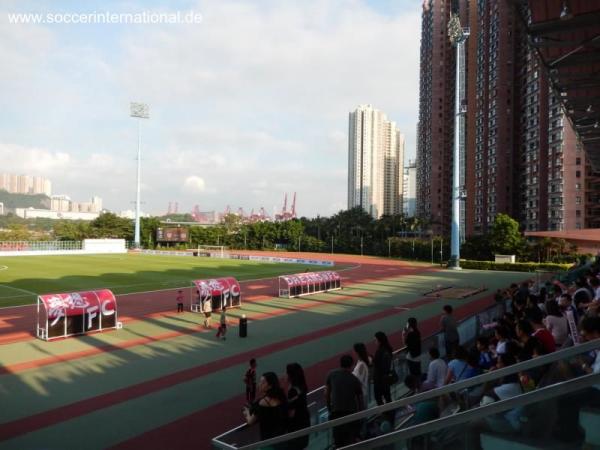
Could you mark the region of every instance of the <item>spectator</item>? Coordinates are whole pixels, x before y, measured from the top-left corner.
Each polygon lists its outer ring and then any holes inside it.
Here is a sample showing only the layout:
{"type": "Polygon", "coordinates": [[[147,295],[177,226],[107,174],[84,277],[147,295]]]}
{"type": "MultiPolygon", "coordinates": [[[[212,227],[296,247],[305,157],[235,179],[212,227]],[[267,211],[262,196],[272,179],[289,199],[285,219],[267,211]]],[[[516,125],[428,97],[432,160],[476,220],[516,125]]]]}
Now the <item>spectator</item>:
{"type": "Polygon", "coordinates": [[[353,370],[353,375],[357,377],[361,383],[363,390],[363,396],[365,405],[368,405],[369,393],[369,385],[370,379],[369,374],[372,363],[372,358],[368,353],[365,344],[361,342],[362,343],[354,343],[353,349],[357,356],[357,362],[353,370]]]}
{"type": "Polygon", "coordinates": [[[446,362],[440,358],[439,350],[435,347],[429,349],[430,361],[428,368],[427,377],[422,386],[422,390],[426,390],[438,388],[444,385],[448,370],[446,362]]]}
{"type": "Polygon", "coordinates": [[[266,372],[261,377],[259,383],[259,391],[261,398],[250,407],[244,407],[243,412],[246,420],[249,425],[259,422],[260,430],[260,439],[263,440],[269,439],[286,433],[287,425],[287,413],[285,393],[280,386],[278,376],[273,372],[266,372]]]}
{"type": "Polygon", "coordinates": [[[594,293],[593,301],[600,301],[600,280],[596,277],[594,277],[590,279],[590,285],[594,293]]]}
{"type": "Polygon", "coordinates": [[[391,397],[389,380],[389,376],[392,369],[392,355],[393,351],[387,337],[384,332],[378,331],[375,335],[378,345],[373,362],[373,373],[374,393],[375,399],[378,405],[391,402],[391,397]]]}
{"type": "Polygon", "coordinates": [[[559,297],[559,306],[563,314],[567,319],[569,314],[572,314],[574,319],[575,323],[579,323],[579,312],[576,307],[573,306],[572,301],[570,294],[566,293],[559,297]]]}
{"type": "Polygon", "coordinates": [[[454,353],[454,357],[448,364],[448,369],[445,384],[449,384],[451,383],[460,381],[467,378],[467,370],[469,366],[467,362],[467,353],[462,346],[457,346],[454,353]]]}
{"type": "Polygon", "coordinates": [[[561,347],[568,338],[569,332],[568,323],[566,317],[561,312],[558,303],[554,300],[548,300],[545,307],[547,315],[544,319],[544,323],[549,332],[551,333],[557,346],[561,347]]]}
{"type": "Polygon", "coordinates": [[[449,357],[454,354],[453,349],[459,345],[459,336],[457,328],[457,323],[453,316],[453,309],[451,305],[445,305],[443,308],[444,313],[440,320],[440,325],[442,333],[443,331],[445,342],[446,356],[449,357]]]}
{"type": "Polygon", "coordinates": [[[509,340],[510,333],[506,327],[498,326],[495,330],[495,337],[497,341],[495,352],[496,356],[506,353],[506,345],[509,340]]]}
{"type": "MultiPolygon", "coordinates": [[[[580,332],[582,340],[587,341],[591,341],[600,338],[600,317],[584,317],[580,325],[580,332]]],[[[600,373],[600,352],[596,351],[594,360],[592,364],[584,364],[583,369],[588,373],[600,373]]],[[[600,389],[600,386],[593,386],[597,389],[600,389]]]]}
{"type": "Polygon", "coordinates": [[[516,294],[515,292],[515,297],[524,303],[526,303],[530,295],[529,282],[530,281],[523,281],[517,290],[516,294]]]}
{"type": "Polygon", "coordinates": [[[403,336],[404,342],[407,348],[407,354],[406,358],[408,365],[409,373],[419,378],[421,377],[421,336],[417,324],[417,319],[411,316],[408,320],[405,328],[403,332],[403,336]]]}
{"type": "Polygon", "coordinates": [[[519,297],[515,297],[513,301],[512,308],[514,316],[516,320],[521,320],[524,318],[525,314],[526,304],[526,300],[523,299],[519,297]]]}
{"type": "Polygon", "coordinates": [[[490,350],[489,344],[489,340],[486,336],[481,336],[477,338],[476,347],[479,352],[479,358],[478,363],[479,367],[483,370],[488,370],[492,368],[495,364],[493,354],[490,350]]]}
{"type": "MultiPolygon", "coordinates": [[[[499,433],[514,433],[518,431],[521,425],[519,420],[521,408],[516,408],[507,412],[492,416],[485,419],[491,431],[499,433]]],[[[503,378],[499,386],[497,386],[488,393],[494,400],[504,400],[522,394],[522,391],[517,374],[511,374],[503,378]]],[[[497,366],[499,369],[510,366],[516,363],[515,358],[508,354],[502,354],[498,359],[497,366]]]]}
{"type": "Polygon", "coordinates": [[[528,311],[528,317],[529,321],[532,326],[533,330],[532,336],[538,339],[542,344],[545,350],[545,353],[553,353],[556,349],[556,344],[552,335],[551,332],[546,329],[543,323],[543,316],[542,312],[538,309],[533,309],[528,311]]]}
{"type": "MultiPolygon", "coordinates": [[[[349,355],[343,355],[340,360],[340,368],[336,369],[329,373],[326,381],[325,394],[330,420],[336,419],[356,412],[363,409],[363,403],[362,386],[360,382],[352,373],[353,358],[349,355]]],[[[356,439],[358,427],[353,423],[348,423],[333,428],[334,443],[336,447],[342,447],[354,443],[356,439]]]]}
{"type": "MultiPolygon", "coordinates": [[[[590,303],[593,299],[594,295],[594,291],[587,282],[584,278],[579,278],[576,282],[576,288],[577,288],[573,294],[573,301],[577,309],[582,305],[586,305],[590,303]]],[[[590,281],[595,283],[599,280],[593,276],[590,281]],[[595,279],[597,281],[591,281],[595,279]]]]}
{"type": "MultiPolygon", "coordinates": [[[[288,432],[296,431],[310,426],[310,416],[307,404],[307,394],[308,390],[303,369],[298,363],[292,363],[287,365],[286,370],[288,385],[288,393],[287,397],[288,407],[288,432]]],[[[286,448],[292,450],[301,450],[307,448],[309,443],[309,435],[305,435],[288,442],[286,448]]]]}
{"type": "MultiPolygon", "coordinates": [[[[600,339],[600,317],[584,317],[580,325],[580,333],[583,341],[590,341],[600,339]]],[[[595,384],[592,388],[585,391],[586,396],[585,400],[585,404],[597,408],[600,406],[600,384],[595,384]]],[[[591,362],[586,362],[582,364],[582,369],[587,373],[600,373],[600,351],[596,351],[594,358],[591,362]]]]}
{"type": "Polygon", "coordinates": [[[537,345],[538,339],[532,336],[534,330],[530,322],[526,320],[522,320],[517,323],[516,329],[517,337],[521,345],[521,350],[518,359],[521,361],[523,361],[531,359],[533,355],[533,348],[537,345]]]}
{"type": "Polygon", "coordinates": [[[479,352],[475,346],[467,354],[467,359],[466,359],[468,366],[465,372],[464,379],[471,378],[480,375],[482,371],[479,365],[479,352]]]}
{"type": "Polygon", "coordinates": [[[257,386],[256,381],[256,368],[257,366],[256,359],[252,358],[249,362],[249,366],[244,376],[243,380],[245,384],[246,388],[246,400],[248,404],[252,404],[254,402],[256,395],[256,390],[257,386]]]}

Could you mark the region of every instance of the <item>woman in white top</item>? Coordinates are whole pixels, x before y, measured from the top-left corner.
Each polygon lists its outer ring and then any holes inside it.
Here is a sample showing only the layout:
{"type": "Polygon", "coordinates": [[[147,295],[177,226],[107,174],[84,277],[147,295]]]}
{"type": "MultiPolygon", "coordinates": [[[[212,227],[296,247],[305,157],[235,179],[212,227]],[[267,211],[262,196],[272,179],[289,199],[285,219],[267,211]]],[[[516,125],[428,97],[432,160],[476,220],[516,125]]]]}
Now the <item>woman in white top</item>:
{"type": "Polygon", "coordinates": [[[370,373],[369,369],[372,364],[372,358],[368,354],[366,347],[363,343],[355,343],[353,348],[357,356],[357,362],[352,372],[358,379],[361,383],[363,392],[364,404],[368,406],[369,393],[370,373]]]}
{"type": "Polygon", "coordinates": [[[501,326],[497,326],[495,330],[495,337],[497,340],[497,344],[494,352],[496,356],[506,353],[506,345],[509,340],[509,331],[505,327],[501,326]]]}
{"type": "Polygon", "coordinates": [[[567,339],[569,334],[568,322],[561,312],[557,302],[553,300],[548,300],[545,305],[547,316],[544,320],[544,324],[553,337],[557,347],[562,346],[567,339]]]}

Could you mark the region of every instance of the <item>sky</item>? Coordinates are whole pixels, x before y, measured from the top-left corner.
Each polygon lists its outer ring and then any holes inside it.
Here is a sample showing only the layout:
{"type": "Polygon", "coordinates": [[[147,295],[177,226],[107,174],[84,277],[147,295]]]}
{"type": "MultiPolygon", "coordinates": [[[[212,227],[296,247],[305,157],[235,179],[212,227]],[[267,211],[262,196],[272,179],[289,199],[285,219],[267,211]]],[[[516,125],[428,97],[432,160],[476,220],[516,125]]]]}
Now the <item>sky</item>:
{"type": "Polygon", "coordinates": [[[137,120],[129,117],[130,101],[149,103],[151,119],[141,120],[142,150],[142,211],[154,214],[166,213],[169,202],[179,202],[179,212],[189,212],[196,204],[203,211],[244,208],[246,212],[264,207],[269,214],[282,207],[284,194],[297,192],[297,214],[310,217],[328,216],[346,208],[348,113],[361,104],[370,104],[386,113],[406,136],[406,159],[414,158],[418,102],[420,22],[420,0],[217,0],[193,1],[55,1],[2,0],[0,10],[0,172],[39,175],[52,179],[54,194],[66,194],[76,201],[88,201],[94,194],[103,198],[105,208],[115,211],[133,209],[136,189],[137,120]],[[80,24],[50,23],[96,13],[138,14],[168,13],[196,19],[196,23],[112,23],[80,24]],[[43,14],[45,23],[11,23],[15,13],[43,14]]]}

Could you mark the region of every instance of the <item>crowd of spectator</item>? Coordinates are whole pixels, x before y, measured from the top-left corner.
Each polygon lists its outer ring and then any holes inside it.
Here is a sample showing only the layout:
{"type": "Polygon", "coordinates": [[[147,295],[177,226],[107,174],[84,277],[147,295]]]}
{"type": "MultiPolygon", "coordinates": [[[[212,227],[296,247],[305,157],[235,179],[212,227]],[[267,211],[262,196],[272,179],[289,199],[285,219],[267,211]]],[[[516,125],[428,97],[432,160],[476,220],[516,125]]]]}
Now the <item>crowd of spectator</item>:
{"type": "MultiPolygon", "coordinates": [[[[409,318],[402,332],[407,376],[404,381],[407,396],[438,388],[566,348],[582,341],[600,338],[600,269],[592,269],[569,285],[556,281],[544,283],[529,281],[496,292],[495,301],[506,306],[503,314],[481,331],[475,342],[468,346],[461,342],[452,305],[443,306],[440,319],[440,334],[443,338],[443,345],[424,348],[416,317],[409,318]]],[[[325,397],[330,421],[367,408],[372,385],[373,398],[378,406],[392,401],[391,389],[398,377],[393,362],[393,349],[385,333],[379,330],[374,336],[377,346],[374,355],[369,355],[365,343],[354,344],[354,355],[346,354],[341,357],[338,368],[328,374],[325,385],[325,397]]],[[[557,372],[554,366],[548,365],[506,376],[492,384],[478,386],[450,396],[440,396],[382,416],[382,422],[387,424],[386,432],[399,424],[397,418],[411,416],[402,425],[413,425],[431,420],[464,408],[470,408],[513,397],[577,373],[600,373],[600,354],[582,358],[557,372]]],[[[260,422],[261,440],[311,425],[306,400],[307,388],[302,368],[295,363],[287,366],[288,393],[283,391],[274,373],[264,373],[257,388],[260,396],[245,413],[248,423],[260,422]]],[[[526,411],[517,408],[505,413],[485,418],[470,427],[476,431],[489,430],[498,433],[519,433],[523,431],[526,411]]],[[[371,435],[380,433],[384,427],[380,427],[374,432],[363,422],[345,424],[332,428],[335,448],[351,444],[371,435]]],[[[585,393],[585,402],[600,405],[600,387],[585,393]]],[[[308,435],[281,447],[300,449],[308,447],[308,435]]],[[[569,423],[569,419],[563,419],[562,424],[569,423]]]]}

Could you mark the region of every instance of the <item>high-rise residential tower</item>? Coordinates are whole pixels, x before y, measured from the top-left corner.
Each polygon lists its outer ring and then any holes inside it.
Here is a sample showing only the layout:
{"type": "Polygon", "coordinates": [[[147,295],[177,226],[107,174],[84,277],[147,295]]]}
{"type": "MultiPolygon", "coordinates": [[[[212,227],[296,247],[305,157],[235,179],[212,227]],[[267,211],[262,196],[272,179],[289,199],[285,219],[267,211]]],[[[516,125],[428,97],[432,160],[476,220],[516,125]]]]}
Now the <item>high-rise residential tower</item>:
{"type": "Polygon", "coordinates": [[[348,186],[348,208],[359,206],[375,218],[385,215],[402,214],[402,205],[404,138],[394,122],[389,121],[384,113],[375,109],[370,105],[360,105],[355,111],[350,113],[349,118],[348,186]]]}
{"type": "Polygon", "coordinates": [[[527,2],[495,0],[424,0],[423,5],[419,126],[417,148],[417,212],[420,217],[431,222],[433,231],[441,230],[447,233],[450,220],[453,117],[451,106],[454,96],[454,61],[446,31],[450,11],[459,13],[462,25],[470,28],[467,50],[465,185],[466,189],[465,212],[466,235],[481,234],[489,230],[497,214],[504,213],[517,219],[525,231],[566,230],[589,227],[598,222],[600,208],[593,207],[593,199],[598,198],[598,180],[592,172],[572,127],[548,81],[548,74],[530,40],[526,27],[528,10],[527,2]]]}
{"type": "Polygon", "coordinates": [[[447,27],[451,11],[451,0],[424,0],[423,4],[420,61],[420,74],[419,120],[417,132],[417,215],[431,223],[432,231],[436,234],[450,231],[453,144],[455,59],[454,50],[448,38],[447,27]]]}

